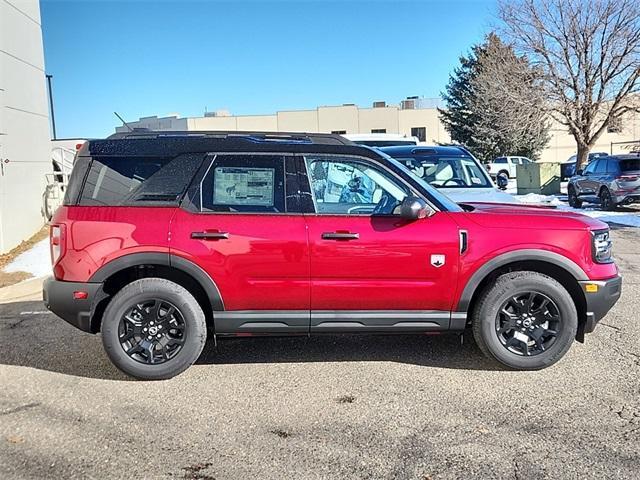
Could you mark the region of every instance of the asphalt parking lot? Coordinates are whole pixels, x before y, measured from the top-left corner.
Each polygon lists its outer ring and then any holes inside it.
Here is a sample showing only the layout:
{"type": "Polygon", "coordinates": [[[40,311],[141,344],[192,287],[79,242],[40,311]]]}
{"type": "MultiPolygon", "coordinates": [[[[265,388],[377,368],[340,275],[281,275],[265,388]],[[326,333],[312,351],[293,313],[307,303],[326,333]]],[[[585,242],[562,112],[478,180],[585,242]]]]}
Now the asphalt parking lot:
{"type": "Polygon", "coordinates": [[[403,479],[490,478],[638,478],[640,466],[640,229],[615,229],[615,253],[625,279],[622,299],[584,345],[576,344],[560,363],[545,371],[525,373],[501,370],[483,357],[469,335],[461,346],[459,337],[379,337],[261,338],[222,341],[216,349],[209,344],[198,364],[179,377],[163,382],[132,382],[112,366],[103,352],[100,337],[81,333],[50,314],[36,301],[0,305],[0,478],[172,478],[176,479],[295,478],[395,478],[403,479]]]}

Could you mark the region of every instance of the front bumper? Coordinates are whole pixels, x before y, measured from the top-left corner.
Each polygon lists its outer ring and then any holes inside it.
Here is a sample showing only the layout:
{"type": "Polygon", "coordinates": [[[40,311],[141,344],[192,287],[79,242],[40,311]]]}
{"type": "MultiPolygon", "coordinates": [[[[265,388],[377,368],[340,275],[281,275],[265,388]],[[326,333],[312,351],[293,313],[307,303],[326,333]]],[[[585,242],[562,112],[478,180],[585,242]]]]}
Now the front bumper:
{"type": "Polygon", "coordinates": [[[580,281],[581,286],[585,295],[587,307],[586,321],[584,333],[590,333],[594,331],[597,324],[608,312],[620,298],[622,289],[622,276],[618,276],[607,280],[597,281],[580,281]],[[597,290],[592,286],[597,286],[597,290]],[[590,291],[595,289],[596,291],[590,291]]]}
{"type": "Polygon", "coordinates": [[[102,283],[68,282],[57,280],[51,276],[44,281],[43,288],[43,300],[46,308],[70,324],[83,331],[91,333],[95,333],[95,329],[92,328],[91,320],[95,306],[99,300],[99,296],[102,291],[102,283]],[[74,292],[87,292],[87,298],[81,299],[74,298],[74,292]]]}

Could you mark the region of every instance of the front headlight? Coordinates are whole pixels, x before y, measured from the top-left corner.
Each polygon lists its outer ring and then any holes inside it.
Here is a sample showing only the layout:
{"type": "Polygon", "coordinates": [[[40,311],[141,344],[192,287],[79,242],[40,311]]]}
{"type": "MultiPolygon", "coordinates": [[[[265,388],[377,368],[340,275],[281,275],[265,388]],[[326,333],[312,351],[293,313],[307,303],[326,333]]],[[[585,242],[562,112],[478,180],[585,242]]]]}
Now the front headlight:
{"type": "Polygon", "coordinates": [[[597,263],[608,263],[612,262],[612,243],[609,230],[592,231],[592,244],[593,260],[597,263]]]}

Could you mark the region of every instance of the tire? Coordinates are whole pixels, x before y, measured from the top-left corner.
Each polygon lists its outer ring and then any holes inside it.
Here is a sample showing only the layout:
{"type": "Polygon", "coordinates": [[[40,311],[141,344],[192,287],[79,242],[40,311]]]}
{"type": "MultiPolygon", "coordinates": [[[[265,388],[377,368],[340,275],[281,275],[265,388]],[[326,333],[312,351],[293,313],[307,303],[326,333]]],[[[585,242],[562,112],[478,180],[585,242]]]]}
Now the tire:
{"type": "Polygon", "coordinates": [[[126,374],[139,379],[150,380],[168,379],[181,373],[196,361],[204,348],[207,332],[205,316],[202,309],[191,293],[181,286],[166,279],[154,278],[143,278],[126,285],[112,298],[104,312],[101,329],[103,345],[108,356],[115,366],[126,374]]]}
{"type": "Polygon", "coordinates": [[[512,178],[507,170],[501,170],[497,173],[499,174],[497,175],[502,174],[506,175],[508,179],[511,179],[512,178]]]}
{"type": "Polygon", "coordinates": [[[615,210],[616,206],[610,192],[607,187],[603,187],[599,194],[600,203],[602,211],[611,211],[615,210]]]}
{"type": "Polygon", "coordinates": [[[582,202],[578,197],[574,187],[570,185],[568,188],[568,202],[571,207],[574,208],[578,209],[582,207],[582,202]]]}
{"type": "Polygon", "coordinates": [[[565,288],[553,278],[537,272],[522,271],[504,274],[482,292],[472,314],[472,324],[474,337],[479,347],[486,356],[509,368],[520,370],[539,370],[552,365],[565,355],[575,338],[578,324],[576,308],[572,298],[565,288]],[[540,306],[545,298],[549,299],[542,311],[547,310],[548,316],[541,313],[526,317],[515,315],[520,321],[501,313],[503,306],[507,303],[505,310],[513,312],[511,304],[513,298],[528,300],[533,293],[534,297],[534,307],[540,306]],[[533,337],[541,335],[543,331],[549,333],[538,338],[544,349],[541,351],[533,337]],[[558,320],[546,320],[546,328],[540,323],[543,319],[557,316],[558,320]],[[505,326],[511,322],[515,324],[513,328],[505,326]],[[524,335],[530,342],[521,341],[524,335]],[[522,322],[516,326],[517,321],[522,322]]]}

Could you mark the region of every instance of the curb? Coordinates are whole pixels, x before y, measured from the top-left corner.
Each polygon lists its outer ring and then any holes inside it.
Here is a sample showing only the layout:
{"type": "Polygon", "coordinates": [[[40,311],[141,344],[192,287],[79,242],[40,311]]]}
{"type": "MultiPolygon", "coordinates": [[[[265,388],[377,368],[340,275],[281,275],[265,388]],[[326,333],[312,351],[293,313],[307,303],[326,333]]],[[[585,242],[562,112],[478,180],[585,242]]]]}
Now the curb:
{"type": "Polygon", "coordinates": [[[10,286],[0,288],[0,304],[12,303],[22,301],[27,301],[42,300],[42,288],[43,282],[47,277],[43,277],[31,278],[10,286]]]}

